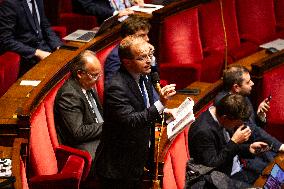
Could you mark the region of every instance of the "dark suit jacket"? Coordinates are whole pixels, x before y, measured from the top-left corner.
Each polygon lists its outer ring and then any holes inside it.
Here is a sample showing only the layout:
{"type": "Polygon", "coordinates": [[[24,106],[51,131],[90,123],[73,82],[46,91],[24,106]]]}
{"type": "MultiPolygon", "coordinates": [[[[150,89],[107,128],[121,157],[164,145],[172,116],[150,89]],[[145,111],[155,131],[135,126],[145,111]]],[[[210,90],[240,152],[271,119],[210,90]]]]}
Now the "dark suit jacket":
{"type": "Polygon", "coordinates": [[[72,0],[74,11],[75,12],[83,14],[85,14],[97,16],[99,24],[100,23],[101,23],[106,19],[112,16],[114,12],[114,10],[111,6],[109,0],[72,0]]]}
{"type": "MultiPolygon", "coordinates": [[[[77,80],[70,77],[59,90],[56,96],[54,104],[54,116],[56,127],[57,133],[62,143],[65,145],[84,150],[89,151],[93,158],[95,157],[95,153],[100,140],[102,129],[102,124],[96,123],[96,116],[93,112],[77,80]]],[[[97,94],[93,89],[93,95],[96,102],[99,110],[102,114],[102,108],[99,102],[97,94]]]]}
{"type": "MultiPolygon", "coordinates": [[[[257,124],[256,118],[257,118],[255,111],[253,111],[250,117],[248,122],[246,124],[251,128],[253,135],[254,141],[262,141],[268,143],[269,145],[273,145],[273,150],[278,151],[282,143],[275,138],[273,137],[260,127],[257,124]]],[[[219,92],[215,98],[215,104],[219,102],[222,98],[228,94],[230,93],[226,91],[221,91],[220,94],[219,92]]],[[[251,109],[253,110],[253,107],[251,102],[247,96],[246,99],[251,109]]]]}
{"type": "Polygon", "coordinates": [[[99,146],[103,148],[96,163],[96,170],[99,175],[112,179],[138,179],[143,173],[143,168],[145,165],[149,151],[150,130],[153,137],[154,129],[154,123],[157,118],[159,118],[159,114],[156,108],[153,104],[153,96],[151,88],[151,83],[147,81],[146,86],[151,106],[146,109],[139,87],[133,78],[126,70],[123,65],[118,72],[113,77],[113,78],[105,92],[105,101],[104,108],[105,122],[103,128],[103,133],[101,145],[99,146]]]}
{"type": "Polygon", "coordinates": [[[13,51],[19,54],[24,58],[29,59],[33,57],[36,49],[39,49],[51,52],[50,51],[61,45],[61,43],[59,39],[51,29],[46,17],[44,13],[43,0],[36,0],[37,5],[40,16],[40,22],[42,37],[36,33],[36,27],[34,23],[33,18],[27,3],[26,0],[3,0],[0,4],[0,52],[13,51]]]}
{"type": "Polygon", "coordinates": [[[223,131],[223,127],[219,126],[219,125],[213,118],[208,109],[207,111],[201,114],[197,119],[191,126],[188,133],[188,140],[190,155],[194,160],[197,163],[203,164],[207,166],[216,167],[220,171],[230,176],[232,169],[233,159],[237,154],[240,157],[245,157],[249,158],[254,157],[249,153],[249,144],[243,144],[239,145],[231,141],[231,140],[227,143],[224,137],[223,131]]]}

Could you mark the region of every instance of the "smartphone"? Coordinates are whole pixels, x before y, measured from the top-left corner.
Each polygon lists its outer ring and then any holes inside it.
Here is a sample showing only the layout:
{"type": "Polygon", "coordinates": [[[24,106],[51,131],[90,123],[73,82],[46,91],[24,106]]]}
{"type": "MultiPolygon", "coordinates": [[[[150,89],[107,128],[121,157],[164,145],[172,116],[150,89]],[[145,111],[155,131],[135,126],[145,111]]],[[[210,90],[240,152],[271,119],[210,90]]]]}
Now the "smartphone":
{"type": "Polygon", "coordinates": [[[272,95],[270,94],[267,98],[266,102],[270,102],[271,98],[272,100],[272,95]]]}

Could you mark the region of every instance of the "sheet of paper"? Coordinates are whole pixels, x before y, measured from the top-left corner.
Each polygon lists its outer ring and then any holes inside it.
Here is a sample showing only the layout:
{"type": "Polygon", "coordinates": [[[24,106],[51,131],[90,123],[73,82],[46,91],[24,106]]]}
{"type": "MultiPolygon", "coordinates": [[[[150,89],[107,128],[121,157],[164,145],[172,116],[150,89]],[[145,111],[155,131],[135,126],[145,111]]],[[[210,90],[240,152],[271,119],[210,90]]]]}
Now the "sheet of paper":
{"type": "Polygon", "coordinates": [[[194,117],[193,110],[194,102],[192,99],[188,98],[186,98],[186,99],[178,108],[177,112],[176,119],[168,123],[167,128],[167,135],[169,139],[171,139],[175,136],[187,125],[191,123],[195,120],[195,115],[194,117]]]}
{"type": "Polygon", "coordinates": [[[144,4],[144,6],[133,6],[129,8],[134,11],[147,13],[150,14],[154,11],[159,9],[164,7],[163,6],[163,5],[148,4],[144,4]]]}
{"type": "Polygon", "coordinates": [[[36,86],[42,81],[38,80],[22,80],[20,83],[20,85],[25,86],[36,86]]]}
{"type": "Polygon", "coordinates": [[[277,39],[275,40],[261,45],[259,46],[266,49],[270,48],[274,48],[280,51],[284,49],[284,39],[277,39]]]}

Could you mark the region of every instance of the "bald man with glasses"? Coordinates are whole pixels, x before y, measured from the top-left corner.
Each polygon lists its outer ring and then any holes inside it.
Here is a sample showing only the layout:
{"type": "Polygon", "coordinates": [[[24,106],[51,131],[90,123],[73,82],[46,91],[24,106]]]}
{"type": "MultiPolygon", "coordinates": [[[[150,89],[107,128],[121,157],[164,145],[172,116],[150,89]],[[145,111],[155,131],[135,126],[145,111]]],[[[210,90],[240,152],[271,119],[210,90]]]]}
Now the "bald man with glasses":
{"type": "Polygon", "coordinates": [[[54,106],[54,116],[57,133],[62,144],[83,150],[88,151],[91,155],[93,159],[95,158],[96,150],[99,144],[101,135],[103,122],[102,109],[97,93],[94,86],[100,77],[102,72],[100,63],[93,51],[86,50],[79,55],[75,61],[75,64],[71,71],[71,78],[67,80],[59,90],[56,96],[54,106]]]}

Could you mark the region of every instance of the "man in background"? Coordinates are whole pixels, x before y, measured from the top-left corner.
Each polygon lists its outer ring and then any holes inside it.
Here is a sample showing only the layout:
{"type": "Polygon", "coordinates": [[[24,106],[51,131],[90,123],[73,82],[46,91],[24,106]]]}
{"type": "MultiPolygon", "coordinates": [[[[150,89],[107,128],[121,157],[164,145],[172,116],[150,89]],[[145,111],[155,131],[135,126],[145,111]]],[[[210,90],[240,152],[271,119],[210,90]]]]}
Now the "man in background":
{"type": "Polygon", "coordinates": [[[77,58],[71,71],[71,76],[63,85],[59,90],[56,96],[54,104],[54,117],[57,133],[62,144],[87,151],[91,154],[93,160],[94,160],[97,148],[100,142],[103,122],[102,109],[96,90],[94,87],[102,73],[100,62],[92,51],[86,50],[81,53],[77,58]]]}
{"type": "Polygon", "coordinates": [[[252,158],[261,150],[265,150],[268,146],[268,144],[264,142],[255,140],[250,136],[254,133],[246,123],[249,118],[252,111],[247,101],[243,96],[236,94],[228,94],[217,103],[209,108],[206,112],[202,113],[192,125],[189,130],[188,134],[189,148],[191,156],[197,164],[202,164],[206,166],[215,167],[217,171],[223,172],[231,178],[245,182],[249,184],[253,184],[260,174],[254,171],[242,166],[241,161],[242,158],[252,158]]]}
{"type": "MultiPolygon", "coordinates": [[[[134,35],[140,37],[142,37],[145,41],[149,41],[148,35],[150,28],[151,27],[147,18],[137,15],[130,15],[122,24],[120,32],[121,37],[124,38],[130,35],[134,35]]],[[[105,86],[107,86],[110,82],[113,75],[115,73],[119,70],[121,63],[118,53],[119,43],[110,53],[107,57],[105,63],[104,69],[105,75],[105,86]]],[[[154,72],[157,71],[156,65],[153,65],[153,61],[154,63],[156,62],[152,60],[152,70],[150,71],[154,72]]],[[[150,47],[153,49],[154,51],[154,47],[150,47]]],[[[152,54],[155,52],[151,52],[152,54]]]]}
{"type": "Polygon", "coordinates": [[[42,0],[4,0],[0,2],[0,52],[12,51],[18,53],[22,57],[20,68],[20,76],[22,75],[35,65],[38,61],[42,60],[48,56],[49,56],[51,52],[55,50],[62,45],[61,41],[51,29],[47,19],[44,12],[44,6],[42,0]]]}
{"type": "MultiPolygon", "coordinates": [[[[259,155],[253,159],[246,160],[246,164],[247,168],[255,171],[260,174],[265,167],[266,167],[267,163],[271,162],[278,152],[284,152],[284,145],[279,141],[273,137],[260,127],[259,124],[265,124],[265,119],[266,113],[269,109],[269,102],[267,98],[260,103],[257,111],[252,111],[250,116],[246,123],[252,131],[254,140],[264,141],[271,147],[271,151],[265,152],[259,155]]],[[[254,110],[252,104],[248,97],[251,93],[252,87],[254,84],[250,76],[249,71],[245,67],[238,65],[233,65],[235,66],[230,66],[225,70],[223,76],[223,90],[216,96],[215,101],[215,105],[225,96],[229,94],[239,94],[244,96],[250,109],[254,110]]]]}
{"type": "Polygon", "coordinates": [[[105,94],[104,115],[105,121],[103,129],[102,140],[95,169],[103,188],[107,189],[118,188],[128,189],[133,188],[138,189],[142,189],[142,176],[144,172],[144,166],[153,171],[152,163],[153,165],[154,132],[154,124],[157,119],[160,119],[160,114],[164,111],[164,106],[169,97],[175,95],[175,84],[168,85],[162,88],[160,92],[160,100],[154,101],[152,88],[153,86],[149,79],[148,75],[151,71],[151,53],[150,44],[141,37],[137,37],[132,35],[125,38],[121,41],[118,52],[122,64],[119,70],[113,77],[109,85],[105,90],[105,94]]]}
{"type": "Polygon", "coordinates": [[[117,15],[119,19],[120,18],[121,18],[134,13],[134,11],[130,10],[130,7],[134,5],[142,5],[144,4],[143,0],[132,1],[130,0],[73,0],[73,6],[75,10],[74,9],[75,12],[84,14],[93,15],[97,17],[99,24],[100,24],[106,19],[112,16],[117,15]]]}

